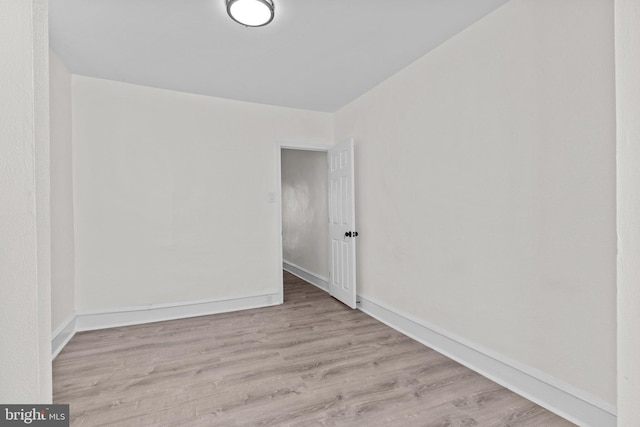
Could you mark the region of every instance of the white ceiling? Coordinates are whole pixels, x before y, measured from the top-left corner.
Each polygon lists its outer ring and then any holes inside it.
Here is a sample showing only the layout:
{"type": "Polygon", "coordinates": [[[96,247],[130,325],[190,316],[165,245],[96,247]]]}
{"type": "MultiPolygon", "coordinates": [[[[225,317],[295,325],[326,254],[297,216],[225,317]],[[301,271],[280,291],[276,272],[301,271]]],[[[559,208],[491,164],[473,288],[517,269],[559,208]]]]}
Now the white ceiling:
{"type": "Polygon", "coordinates": [[[154,87],[260,103],[329,112],[335,111],[501,5],[508,0],[275,0],[276,17],[267,27],[245,28],[227,17],[225,0],[50,0],[50,30],[51,46],[72,73],[154,87]]]}

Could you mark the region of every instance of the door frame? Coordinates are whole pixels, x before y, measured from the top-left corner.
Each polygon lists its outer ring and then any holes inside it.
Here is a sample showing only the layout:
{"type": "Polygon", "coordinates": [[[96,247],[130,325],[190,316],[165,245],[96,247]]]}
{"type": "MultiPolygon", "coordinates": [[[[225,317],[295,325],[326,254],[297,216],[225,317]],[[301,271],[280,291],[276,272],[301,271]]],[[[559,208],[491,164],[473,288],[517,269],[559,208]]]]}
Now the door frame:
{"type": "Polygon", "coordinates": [[[327,152],[332,145],[328,144],[316,144],[294,143],[279,143],[276,147],[277,171],[276,176],[277,180],[276,187],[276,194],[275,201],[277,205],[276,213],[277,227],[277,236],[278,254],[277,256],[279,280],[279,304],[284,303],[284,279],[282,275],[283,265],[282,212],[282,150],[287,149],[303,151],[327,152]]]}

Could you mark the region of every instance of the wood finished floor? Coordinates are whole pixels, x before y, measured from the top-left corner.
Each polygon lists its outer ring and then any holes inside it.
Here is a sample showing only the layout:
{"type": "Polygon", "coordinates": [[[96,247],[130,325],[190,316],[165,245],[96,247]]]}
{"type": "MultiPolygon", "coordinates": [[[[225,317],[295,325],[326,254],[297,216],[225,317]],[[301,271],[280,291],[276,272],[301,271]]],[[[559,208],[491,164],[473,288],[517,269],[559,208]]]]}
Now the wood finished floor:
{"type": "Polygon", "coordinates": [[[368,426],[568,426],[572,424],[358,311],[349,309],[308,283],[285,272],[285,303],[280,306],[141,325],[77,333],[53,363],[54,403],[70,403],[71,426],[280,426],[343,425],[368,426]]]}

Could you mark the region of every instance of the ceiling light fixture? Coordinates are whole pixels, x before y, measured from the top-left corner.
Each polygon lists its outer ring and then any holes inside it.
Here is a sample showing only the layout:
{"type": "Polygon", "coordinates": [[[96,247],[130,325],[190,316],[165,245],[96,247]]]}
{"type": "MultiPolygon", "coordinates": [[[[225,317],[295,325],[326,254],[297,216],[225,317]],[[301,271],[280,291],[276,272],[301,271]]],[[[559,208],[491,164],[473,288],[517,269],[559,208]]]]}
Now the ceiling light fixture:
{"type": "Polygon", "coordinates": [[[227,12],[232,19],[242,25],[249,27],[258,27],[266,25],[272,21],[274,17],[274,5],[272,0],[226,0],[227,4],[227,12]]]}

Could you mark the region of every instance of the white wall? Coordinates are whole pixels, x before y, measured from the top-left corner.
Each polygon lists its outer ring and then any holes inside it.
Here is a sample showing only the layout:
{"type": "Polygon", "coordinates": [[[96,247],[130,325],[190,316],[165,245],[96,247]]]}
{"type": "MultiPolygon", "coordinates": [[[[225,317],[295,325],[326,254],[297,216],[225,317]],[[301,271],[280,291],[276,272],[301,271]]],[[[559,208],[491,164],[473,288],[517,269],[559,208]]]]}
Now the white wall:
{"type": "Polygon", "coordinates": [[[640,155],[640,81],[638,77],[640,73],[640,3],[632,0],[615,0],[615,43],[617,134],[617,143],[618,271],[618,417],[619,427],[636,426],[640,417],[640,337],[640,155]]]}
{"type": "Polygon", "coordinates": [[[0,2],[0,113],[0,243],[0,361],[0,403],[47,403],[51,401],[50,288],[49,167],[48,65],[47,4],[45,0],[10,0],[0,2]]]}
{"type": "Polygon", "coordinates": [[[71,73],[51,49],[49,53],[50,77],[50,153],[51,159],[50,174],[51,196],[51,326],[53,331],[64,325],[74,314],[75,299],[74,280],[74,230],[73,197],[72,140],[71,90],[71,73]]]}
{"type": "Polygon", "coordinates": [[[316,151],[283,149],[281,158],[282,184],[282,225],[283,255],[284,261],[305,269],[323,277],[326,281],[329,274],[328,259],[328,223],[327,200],[327,153],[316,151]]]}
{"type": "Polygon", "coordinates": [[[436,326],[477,346],[536,370],[610,404],[616,405],[616,323],[615,140],[613,44],[613,3],[606,1],[513,0],[344,108],[335,117],[335,140],[355,136],[357,213],[359,227],[358,284],[361,295],[436,326]]]}
{"type": "Polygon", "coordinates": [[[119,307],[224,299],[279,293],[281,284],[278,245],[277,202],[268,203],[268,193],[277,191],[277,144],[286,142],[329,143],[332,133],[331,115],[206,97],[78,76],[73,76],[73,114],[76,256],[76,307],[79,312],[107,310],[119,307]]]}

